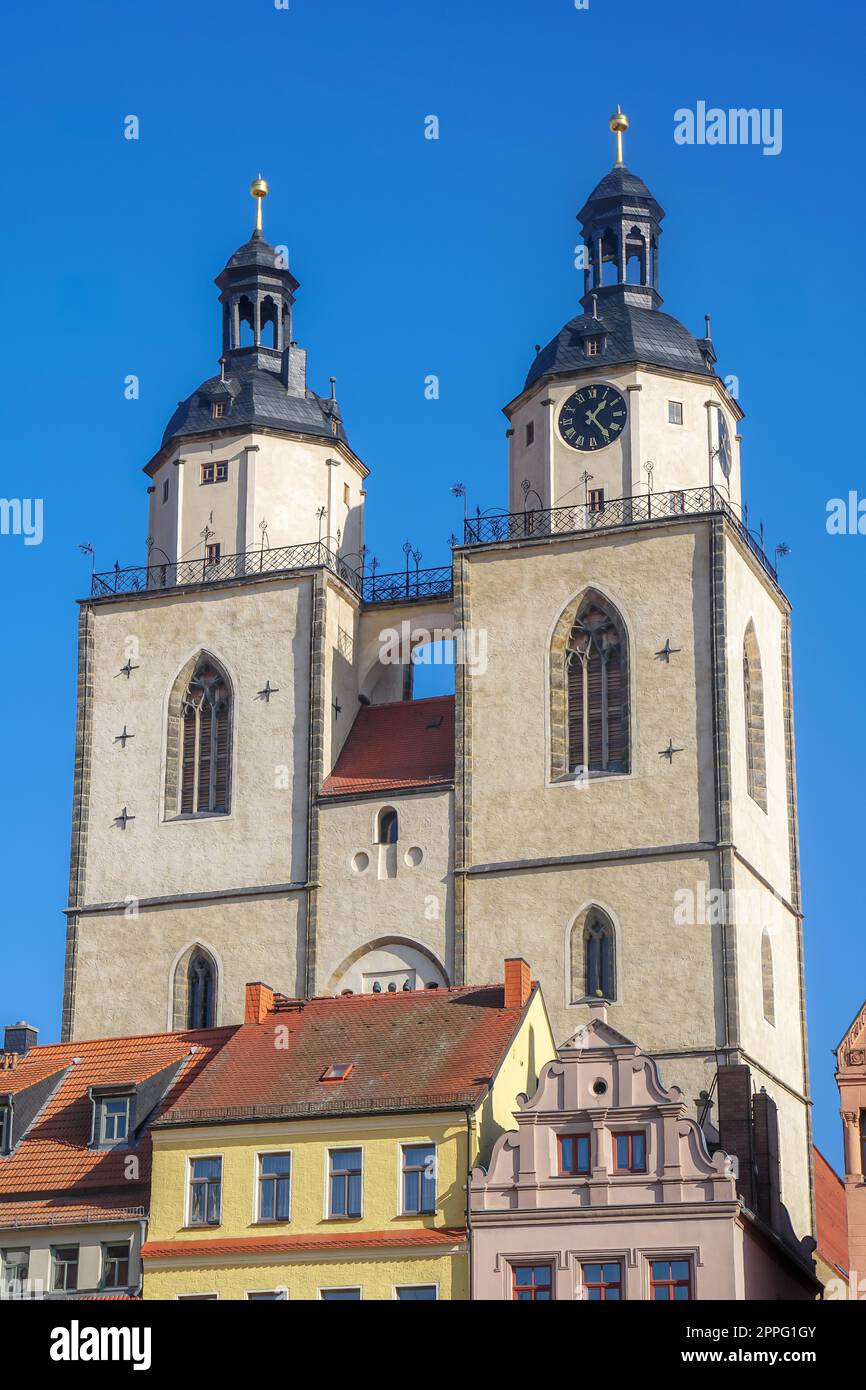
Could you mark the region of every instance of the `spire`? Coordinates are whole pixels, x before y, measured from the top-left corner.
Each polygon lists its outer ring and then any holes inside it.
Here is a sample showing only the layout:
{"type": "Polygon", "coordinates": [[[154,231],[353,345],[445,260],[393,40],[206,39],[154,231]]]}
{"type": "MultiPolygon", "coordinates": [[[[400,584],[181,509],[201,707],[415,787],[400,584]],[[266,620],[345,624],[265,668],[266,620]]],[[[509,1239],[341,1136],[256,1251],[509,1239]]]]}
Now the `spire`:
{"type": "Polygon", "coordinates": [[[261,171],[258,176],[250,185],[250,194],[256,201],[256,218],[253,236],[258,239],[262,237],[262,201],[267,195],[269,191],[268,183],[262,178],[261,171]]]}
{"type": "Polygon", "coordinates": [[[292,343],[291,322],[294,295],[299,283],[289,270],[284,247],[273,247],[264,240],[262,228],[262,204],[269,191],[267,181],[260,174],[250,184],[250,195],[256,202],[255,226],[248,241],[234,253],[217,279],[223,311],[223,333],[222,352],[227,376],[242,366],[280,368],[282,356],[292,343]]]}
{"type": "Polygon", "coordinates": [[[609,128],[615,134],[616,150],[615,168],[623,166],[623,134],[629,127],[628,117],[623,113],[619,104],[617,104],[616,112],[609,118],[609,128]]]}

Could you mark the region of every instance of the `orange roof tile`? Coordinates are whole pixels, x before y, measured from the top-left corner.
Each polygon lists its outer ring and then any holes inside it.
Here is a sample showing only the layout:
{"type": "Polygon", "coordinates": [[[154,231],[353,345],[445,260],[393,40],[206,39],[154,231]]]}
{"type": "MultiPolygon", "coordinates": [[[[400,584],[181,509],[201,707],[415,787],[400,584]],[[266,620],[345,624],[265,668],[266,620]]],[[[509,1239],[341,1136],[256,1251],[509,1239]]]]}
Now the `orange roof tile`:
{"type": "Polygon", "coordinates": [[[453,695],[361,707],[357,715],[332,772],[323,785],[320,795],[324,798],[362,793],[395,791],[451,782],[454,778],[455,734],[453,695]]]}
{"type": "Polygon", "coordinates": [[[177,1240],[169,1242],[146,1242],[141,1251],[143,1259],[154,1261],[186,1257],[201,1263],[220,1256],[308,1253],[357,1250],[449,1247],[466,1240],[465,1228],[430,1228],[406,1230],[361,1232],[326,1235],[270,1236],[204,1240],[177,1240]]]}
{"type": "MultiPolygon", "coordinates": [[[[81,1211],[93,1210],[94,1216],[81,1219],[100,1219],[98,1212],[113,1208],[115,1198],[128,1208],[146,1204],[150,1173],[150,1137],[147,1131],[137,1146],[113,1151],[90,1149],[92,1115],[91,1086],[139,1083],[174,1063],[186,1063],[168,1091],[165,1106],[177,1099],[210,1059],[232,1036],[234,1029],[224,1028],[151,1035],[77,1041],[32,1048],[11,1071],[0,1071],[0,1090],[20,1090],[55,1073],[67,1073],[11,1154],[0,1158],[0,1201],[14,1219],[18,1205],[29,1194],[42,1200],[47,1216],[51,1194],[74,1194],[82,1203],[81,1211]],[[125,1164],[131,1152],[139,1156],[139,1171],[134,1188],[125,1177],[125,1164]]],[[[37,1217],[40,1210],[29,1208],[37,1217]]]]}
{"type": "Polygon", "coordinates": [[[160,1118],[159,1125],[248,1118],[472,1107],[479,1103],[521,1020],[523,1009],[504,1007],[502,985],[292,1000],[277,996],[275,1008],[261,1023],[241,1026],[206,1069],[185,1090],[182,1099],[160,1118]],[[352,1070],[339,1085],[320,1081],[331,1062],[352,1062],[352,1070]]]}
{"type": "Polygon", "coordinates": [[[813,1147],[814,1165],[818,1252],[827,1261],[847,1276],[849,1272],[849,1252],[846,1198],[844,1184],[820,1151],[813,1147]]]}

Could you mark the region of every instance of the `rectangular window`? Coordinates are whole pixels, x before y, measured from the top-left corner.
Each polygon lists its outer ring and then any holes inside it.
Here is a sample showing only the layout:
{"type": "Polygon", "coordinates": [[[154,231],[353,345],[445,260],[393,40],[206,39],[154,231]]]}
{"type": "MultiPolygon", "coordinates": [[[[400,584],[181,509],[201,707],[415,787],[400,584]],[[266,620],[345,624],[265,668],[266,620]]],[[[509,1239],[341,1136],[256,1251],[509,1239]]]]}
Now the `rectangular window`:
{"type": "Polygon", "coordinates": [[[619,1261],[598,1263],[586,1263],[581,1266],[581,1277],[583,1298],[588,1301],[619,1301],[622,1297],[622,1268],[619,1261]]]}
{"type": "Polygon", "coordinates": [[[126,1288],[129,1283],[129,1272],[130,1248],[128,1243],[109,1244],[102,1247],[103,1264],[102,1283],[103,1288],[126,1288]]]}
{"type": "Polygon", "coordinates": [[[691,1299],[691,1262],[687,1259],[662,1259],[650,1261],[650,1297],[652,1301],[687,1301],[691,1299]]]}
{"type": "Polygon", "coordinates": [[[102,1097],[97,1102],[97,1143],[104,1145],[116,1144],[125,1141],[128,1136],[130,1105],[130,1096],[102,1097]]]}
{"type": "Polygon", "coordinates": [[[350,1288],[333,1288],[320,1290],[320,1299],[323,1301],[357,1301],[361,1299],[361,1289],[356,1287],[350,1288]]]}
{"type": "Polygon", "coordinates": [[[201,484],[212,484],[227,481],[228,477],[228,462],[224,460],[206,462],[201,465],[201,484]]]}
{"type": "Polygon", "coordinates": [[[354,1064],[345,1062],[332,1062],[322,1075],[320,1081],[324,1083],[336,1083],[343,1082],[353,1070],[354,1064]]]}
{"type": "Polygon", "coordinates": [[[534,442],[535,433],[534,420],[529,420],[526,425],[526,433],[525,437],[526,441],[526,447],[531,446],[534,442]]]}
{"type": "Polygon", "coordinates": [[[398,1286],[395,1291],[397,1301],[437,1301],[437,1290],[435,1285],[398,1286]]]}
{"type": "Polygon", "coordinates": [[[169,479],[165,479],[163,483],[162,496],[162,502],[165,503],[169,499],[170,485],[169,479]]]}
{"type": "Polygon", "coordinates": [[[221,1208],[221,1182],[222,1162],[221,1158],[203,1158],[190,1160],[190,1207],[189,1224],[193,1226],[204,1225],[216,1225],[220,1224],[221,1208]]]}
{"type": "Polygon", "coordinates": [[[362,1150],[357,1149],[329,1150],[329,1216],[334,1217],[360,1217],[362,1213],[362,1150]]]}
{"type": "Polygon", "coordinates": [[[603,512],[604,508],[604,489],[590,489],[588,493],[588,504],[590,512],[595,513],[603,512]]]}
{"type": "Polygon", "coordinates": [[[77,1291],[78,1284],[79,1246],[58,1247],[52,1248],[52,1290],[77,1291]]]}
{"type": "Polygon", "coordinates": [[[672,424],[679,425],[683,425],[683,407],[681,402],[670,400],[668,402],[668,422],[672,424]]]}
{"type": "Polygon", "coordinates": [[[348,483],[344,482],[343,487],[343,499],[344,505],[349,506],[350,504],[350,488],[348,483]]]}
{"type": "Polygon", "coordinates": [[[282,1290],[248,1292],[247,1297],[248,1301],[283,1301],[287,1300],[287,1290],[282,1290]]]}
{"type": "Polygon", "coordinates": [[[560,1135],[558,1139],[559,1153],[559,1172],[562,1176],[585,1175],[590,1174],[590,1135],[585,1133],[580,1135],[560,1135]]]}
{"type": "Polygon", "coordinates": [[[617,1133],[613,1136],[614,1144],[614,1173],[642,1173],[647,1171],[646,1160],[646,1133],[642,1131],[634,1132],[617,1133]]]}
{"type": "Polygon", "coordinates": [[[671,512],[674,514],[685,514],[685,495],[683,491],[673,491],[670,495],[670,500],[671,512]]]}
{"type": "Polygon", "coordinates": [[[4,1154],[8,1152],[9,1145],[11,1113],[9,1106],[2,1106],[0,1109],[0,1154],[4,1154]]]}
{"type": "Polygon", "coordinates": [[[212,403],[212,419],[218,419],[223,418],[225,414],[225,409],[226,403],[223,401],[216,401],[212,403]]]}
{"type": "Polygon", "coordinates": [[[601,348],[601,340],[598,336],[586,339],[585,346],[585,355],[588,357],[599,355],[601,348]]]}
{"type": "Polygon", "coordinates": [[[516,1301],[552,1301],[552,1266],[548,1264],[516,1264],[511,1266],[512,1276],[512,1299],[516,1301]]]}
{"type": "Polygon", "coordinates": [[[436,1210],[436,1152],[434,1143],[422,1145],[403,1145],[402,1150],[402,1192],[403,1214],[434,1214],[436,1210]]]}
{"type": "Polygon", "coordinates": [[[291,1185],[291,1155],[287,1153],[259,1155],[259,1195],[258,1220],[263,1222],[282,1221],[290,1221],[291,1185]]]}
{"type": "Polygon", "coordinates": [[[177,1301],[215,1301],[219,1298],[217,1293],[205,1293],[199,1294],[177,1295],[177,1301]]]}
{"type": "Polygon", "coordinates": [[[29,1277],[29,1250],[25,1248],[10,1249],[2,1251],[2,1296],[7,1297],[21,1296],[26,1290],[29,1277]]]}
{"type": "Polygon", "coordinates": [[[206,565],[213,566],[220,564],[221,552],[221,543],[217,542],[211,542],[206,545],[206,565]]]}

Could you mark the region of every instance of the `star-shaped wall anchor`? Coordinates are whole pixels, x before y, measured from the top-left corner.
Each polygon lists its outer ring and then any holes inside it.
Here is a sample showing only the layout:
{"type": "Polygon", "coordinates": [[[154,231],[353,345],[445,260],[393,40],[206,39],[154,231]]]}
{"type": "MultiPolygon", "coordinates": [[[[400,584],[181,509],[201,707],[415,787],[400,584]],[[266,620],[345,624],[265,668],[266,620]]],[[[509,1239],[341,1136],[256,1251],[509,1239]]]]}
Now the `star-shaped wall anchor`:
{"type": "Polygon", "coordinates": [[[659,756],[666,758],[672,764],[674,754],[684,751],[683,747],[674,747],[671,739],[667,748],[659,751],[659,756]]]}
{"type": "Polygon", "coordinates": [[[114,743],[120,743],[125,750],[127,740],[135,737],[135,735],[128,732],[125,724],[122,733],[114,738],[114,743]]]}
{"type": "Polygon", "coordinates": [[[336,696],[335,697],[332,706],[334,713],[335,718],[339,718],[342,711],[342,707],[339,702],[336,696]]]}
{"type": "Polygon", "coordinates": [[[683,649],[671,648],[670,641],[668,637],[663,648],[655,653],[656,657],[663,660],[669,664],[671,655],[679,653],[683,649]]]}
{"type": "Polygon", "coordinates": [[[262,699],[268,704],[271,696],[271,695],[279,693],[279,688],[271,687],[268,679],[265,687],[257,693],[257,699],[262,699]]]}
{"type": "Polygon", "coordinates": [[[130,814],[126,806],[124,806],[120,815],[115,818],[115,824],[125,831],[129,822],[137,817],[130,814]]]}
{"type": "Polygon", "coordinates": [[[132,671],[139,668],[138,665],[134,665],[129,658],[126,665],[121,668],[117,675],[125,675],[128,680],[130,679],[132,671]]]}

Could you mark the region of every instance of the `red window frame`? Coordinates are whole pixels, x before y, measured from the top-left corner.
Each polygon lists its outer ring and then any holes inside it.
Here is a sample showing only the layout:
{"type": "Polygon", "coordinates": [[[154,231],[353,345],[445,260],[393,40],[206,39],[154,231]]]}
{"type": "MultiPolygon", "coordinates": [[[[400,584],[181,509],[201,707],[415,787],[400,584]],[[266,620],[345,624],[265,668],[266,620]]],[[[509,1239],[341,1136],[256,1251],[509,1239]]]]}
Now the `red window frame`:
{"type": "Polygon", "coordinates": [[[599,1301],[608,1300],[607,1289],[617,1289],[619,1296],[618,1301],[622,1301],[623,1282],[622,1277],[622,1262],[618,1260],[594,1260],[581,1263],[581,1285],[584,1292],[582,1297],[587,1298],[586,1290],[593,1289],[599,1289],[599,1301]],[[584,1271],[593,1265],[600,1265],[602,1272],[606,1266],[615,1265],[619,1272],[619,1277],[617,1281],[605,1280],[602,1276],[600,1280],[588,1280],[584,1271]]]}
{"type": "Polygon", "coordinates": [[[522,1261],[511,1265],[512,1301],[553,1301],[553,1268],[552,1264],[545,1262],[522,1261]],[[544,1271],[547,1276],[547,1282],[536,1282],[535,1274],[531,1283],[517,1284],[516,1279],[517,1271],[527,1269],[538,1271],[544,1271]],[[539,1294],[548,1294],[548,1300],[539,1299],[539,1294]]]}
{"type": "Polygon", "coordinates": [[[637,1131],[616,1131],[612,1133],[613,1145],[613,1174],[642,1173],[647,1173],[648,1146],[646,1129],[637,1131]],[[624,1139],[628,1140],[628,1161],[627,1166],[621,1167],[618,1158],[618,1141],[624,1139]],[[643,1141],[643,1162],[641,1166],[636,1166],[633,1159],[634,1141],[637,1137],[643,1141]]]}
{"type": "Polygon", "coordinates": [[[674,1292],[677,1288],[685,1287],[687,1291],[687,1299],[678,1301],[690,1301],[693,1297],[692,1262],[687,1257],[678,1256],[674,1257],[662,1257],[650,1260],[650,1301],[675,1301],[674,1292]],[[678,1279],[673,1277],[672,1268],[675,1263],[684,1263],[687,1268],[687,1275],[685,1279],[678,1279]],[[668,1266],[669,1273],[667,1278],[655,1278],[655,1268],[660,1265],[668,1266]],[[658,1299],[656,1293],[656,1289],[667,1289],[666,1299],[658,1299]]]}
{"type": "Polygon", "coordinates": [[[591,1134],[587,1133],[567,1133],[558,1135],[558,1170],[559,1176],[569,1177],[574,1176],[588,1176],[591,1172],[591,1134]],[[587,1150],[587,1159],[585,1167],[573,1167],[569,1168],[565,1166],[563,1152],[564,1141],[572,1141],[574,1154],[576,1159],[578,1148],[577,1140],[586,1140],[587,1150]]]}

